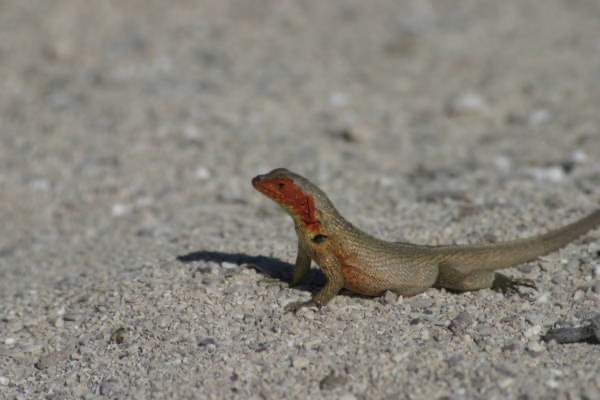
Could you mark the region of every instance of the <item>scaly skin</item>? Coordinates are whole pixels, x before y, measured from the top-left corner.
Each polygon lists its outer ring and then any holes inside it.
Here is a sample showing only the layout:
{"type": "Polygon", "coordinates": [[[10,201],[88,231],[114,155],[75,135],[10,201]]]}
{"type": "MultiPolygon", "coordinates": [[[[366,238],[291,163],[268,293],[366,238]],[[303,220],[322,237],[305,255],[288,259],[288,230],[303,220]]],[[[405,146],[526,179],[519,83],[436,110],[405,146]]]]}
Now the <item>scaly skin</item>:
{"type": "Polygon", "coordinates": [[[414,295],[433,287],[445,288],[461,291],[468,291],[492,287],[498,275],[494,271],[527,262],[562,247],[600,224],[600,210],[566,226],[535,237],[488,245],[458,246],[449,245],[429,246],[398,242],[386,242],[364,233],[341,216],[321,189],[303,177],[280,167],[264,175],[257,176],[251,181],[254,187],[280,205],[293,219],[298,239],[298,252],[291,285],[298,284],[308,271],[312,260],[321,268],[329,282],[309,301],[288,305],[287,310],[294,310],[307,305],[323,306],[331,300],[343,287],[357,293],[369,296],[379,296],[387,289],[404,296],[414,295]]]}

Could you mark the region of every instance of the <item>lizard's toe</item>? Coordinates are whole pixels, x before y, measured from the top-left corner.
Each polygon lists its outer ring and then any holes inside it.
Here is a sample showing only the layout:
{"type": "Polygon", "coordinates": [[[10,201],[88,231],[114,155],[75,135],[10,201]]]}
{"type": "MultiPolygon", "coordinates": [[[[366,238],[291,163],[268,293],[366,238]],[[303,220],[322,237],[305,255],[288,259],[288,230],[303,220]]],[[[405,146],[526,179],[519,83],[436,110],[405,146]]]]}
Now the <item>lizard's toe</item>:
{"type": "Polygon", "coordinates": [[[502,274],[496,273],[492,287],[492,288],[500,291],[506,294],[511,294],[515,293],[522,297],[527,295],[522,293],[522,291],[518,288],[524,287],[528,287],[537,290],[537,286],[533,280],[526,278],[511,278],[506,276],[502,274]]]}

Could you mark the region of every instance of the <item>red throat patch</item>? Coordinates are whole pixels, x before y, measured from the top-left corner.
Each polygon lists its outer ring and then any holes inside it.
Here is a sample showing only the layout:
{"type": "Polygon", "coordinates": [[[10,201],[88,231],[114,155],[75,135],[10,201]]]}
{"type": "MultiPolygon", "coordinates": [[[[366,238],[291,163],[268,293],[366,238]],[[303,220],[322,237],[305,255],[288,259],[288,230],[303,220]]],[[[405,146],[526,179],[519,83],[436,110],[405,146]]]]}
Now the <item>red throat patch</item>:
{"type": "Polygon", "coordinates": [[[306,226],[307,230],[314,232],[320,230],[320,223],[316,216],[314,201],[313,196],[305,192],[289,177],[282,176],[274,178],[267,178],[257,177],[252,180],[253,186],[262,193],[279,204],[292,209],[306,226]]]}

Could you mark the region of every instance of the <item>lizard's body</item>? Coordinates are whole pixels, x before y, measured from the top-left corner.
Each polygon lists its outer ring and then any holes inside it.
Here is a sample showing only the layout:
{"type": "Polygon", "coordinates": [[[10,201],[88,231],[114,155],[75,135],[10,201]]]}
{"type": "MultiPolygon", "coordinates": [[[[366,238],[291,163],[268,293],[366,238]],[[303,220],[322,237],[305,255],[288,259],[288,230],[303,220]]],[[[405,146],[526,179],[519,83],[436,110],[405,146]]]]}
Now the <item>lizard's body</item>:
{"type": "Polygon", "coordinates": [[[462,291],[490,288],[495,280],[495,271],[529,261],[562,247],[600,224],[600,210],[566,226],[535,237],[488,245],[458,246],[449,245],[435,246],[417,245],[408,243],[383,241],[363,232],[342,217],[322,191],[305,178],[280,167],[267,174],[255,177],[252,181],[254,187],[280,205],[294,220],[298,241],[298,253],[291,285],[297,284],[308,272],[312,259],[317,263],[327,277],[328,283],[308,303],[295,303],[291,309],[307,304],[324,305],[344,287],[359,294],[377,296],[388,290],[404,296],[414,295],[434,286],[462,291]]]}

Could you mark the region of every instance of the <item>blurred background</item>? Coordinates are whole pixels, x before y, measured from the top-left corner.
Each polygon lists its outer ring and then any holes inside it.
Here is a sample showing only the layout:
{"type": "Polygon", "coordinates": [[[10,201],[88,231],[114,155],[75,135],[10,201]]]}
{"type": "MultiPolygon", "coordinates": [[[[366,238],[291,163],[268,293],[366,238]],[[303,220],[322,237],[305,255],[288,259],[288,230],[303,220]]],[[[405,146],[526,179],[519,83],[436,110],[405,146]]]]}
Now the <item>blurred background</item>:
{"type": "Polygon", "coordinates": [[[82,285],[91,293],[117,291],[114,281],[127,282],[152,270],[176,275],[163,277],[167,283],[187,280],[191,271],[173,267],[176,256],[200,250],[293,258],[295,250],[290,222],[250,186],[251,177],[277,167],[287,167],[322,185],[346,217],[377,236],[431,243],[501,239],[512,226],[524,233],[559,224],[597,206],[600,195],[600,5],[597,0],[497,1],[461,0],[345,1],[172,1],[134,0],[108,1],[57,0],[51,1],[0,1],[0,305],[5,316],[18,303],[25,314],[43,315],[51,304],[71,304],[82,285]],[[287,249],[274,252],[274,242],[287,249]],[[492,215],[503,224],[489,223],[492,215]]]}

